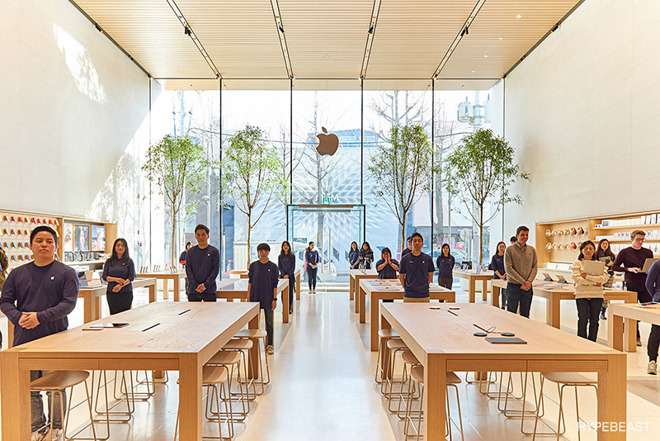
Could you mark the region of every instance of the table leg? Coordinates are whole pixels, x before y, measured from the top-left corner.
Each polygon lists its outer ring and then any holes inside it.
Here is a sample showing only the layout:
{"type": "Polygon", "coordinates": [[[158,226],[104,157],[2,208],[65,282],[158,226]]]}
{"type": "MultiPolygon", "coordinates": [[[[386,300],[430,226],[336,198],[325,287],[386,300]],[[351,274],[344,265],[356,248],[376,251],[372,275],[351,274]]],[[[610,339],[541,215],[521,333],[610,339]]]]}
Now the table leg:
{"type": "Polygon", "coordinates": [[[626,354],[617,354],[608,357],[607,366],[607,370],[598,372],[598,386],[597,390],[598,402],[598,416],[597,421],[602,424],[598,431],[597,441],[619,441],[626,440],[627,433],[625,429],[627,418],[627,377],[626,354]],[[623,430],[616,429],[615,428],[623,428],[623,430]]]}
{"type": "Polygon", "coordinates": [[[202,408],[202,366],[198,358],[198,353],[193,354],[181,354],[179,361],[179,369],[180,373],[179,380],[179,439],[186,440],[202,440],[202,421],[203,417],[202,408]]]}
{"type": "Polygon", "coordinates": [[[433,415],[433,417],[424,419],[424,433],[423,435],[425,440],[445,440],[446,396],[446,360],[442,357],[434,354],[430,354],[427,359],[427,365],[424,370],[424,398],[423,402],[424,410],[424,415],[433,415]]]}
{"type": "Polygon", "coordinates": [[[299,273],[296,277],[296,300],[300,300],[301,286],[301,277],[299,273]]]}
{"type": "Polygon", "coordinates": [[[626,318],[624,328],[623,334],[626,347],[625,348],[626,352],[637,352],[636,337],[637,321],[635,320],[626,318]]]}
{"type": "Polygon", "coordinates": [[[354,307],[355,309],[355,313],[359,313],[360,311],[360,305],[358,297],[359,295],[359,279],[357,276],[353,278],[353,290],[355,303],[354,307]]]}
{"type": "Polygon", "coordinates": [[[370,307],[371,311],[370,322],[370,347],[371,351],[378,351],[378,342],[379,322],[381,317],[379,313],[379,307],[381,299],[377,294],[372,294],[370,307]]]}
{"type": "Polygon", "coordinates": [[[89,291],[85,291],[83,294],[84,318],[84,323],[87,323],[93,321],[94,312],[93,297],[92,293],[89,291]]]}
{"type": "MultiPolygon", "coordinates": [[[[381,349],[381,353],[380,364],[383,370],[382,378],[384,379],[389,378],[390,374],[389,365],[389,352],[386,345],[385,340],[381,342],[382,345],[381,349]]],[[[381,329],[388,330],[392,328],[390,324],[385,317],[381,315],[380,317],[381,325],[381,329]]]]}
{"type": "Polygon", "coordinates": [[[474,278],[473,277],[469,277],[469,303],[476,303],[476,282],[474,278]]]}
{"type": "Polygon", "coordinates": [[[7,440],[29,440],[31,435],[30,416],[29,370],[19,370],[19,353],[3,353],[0,359],[0,370],[2,374],[0,377],[2,421],[1,428],[2,439],[7,440]]]}
{"type": "Polygon", "coordinates": [[[355,300],[357,305],[359,302],[359,323],[366,323],[366,302],[365,300],[366,294],[361,285],[357,284],[356,291],[359,298],[355,300]]]}
{"type": "Polygon", "coordinates": [[[178,276],[174,278],[174,292],[173,299],[174,297],[174,302],[179,302],[180,300],[180,276],[179,278],[178,276]]]}
{"type": "MultiPolygon", "coordinates": [[[[258,371],[260,351],[259,344],[258,340],[253,340],[253,345],[252,349],[248,352],[248,377],[255,379],[259,377],[259,373],[258,371]]],[[[256,315],[249,321],[248,326],[249,329],[259,329],[259,322],[260,310],[257,311],[256,315]]]]}
{"type": "Polygon", "coordinates": [[[12,322],[8,320],[7,324],[8,328],[8,333],[6,341],[7,348],[9,348],[13,347],[14,331],[14,327],[12,322]]]}
{"type": "Polygon", "coordinates": [[[102,295],[95,295],[94,298],[94,316],[93,320],[97,320],[101,318],[102,318],[102,312],[101,314],[102,308],[101,303],[102,299],[102,295]]]}
{"type": "Polygon", "coordinates": [[[623,346],[624,342],[623,335],[624,334],[623,317],[612,314],[612,308],[608,308],[607,312],[608,314],[608,346],[616,350],[623,351],[623,346]]]}
{"type": "Polygon", "coordinates": [[[156,285],[154,284],[148,286],[149,292],[149,303],[151,303],[155,302],[157,298],[156,295],[156,285]]]}
{"type": "Polygon", "coordinates": [[[485,303],[487,301],[488,285],[488,281],[487,279],[483,279],[482,282],[482,299],[485,303]]]}
{"type": "Polygon", "coordinates": [[[164,300],[168,300],[169,299],[168,286],[168,279],[164,278],[163,280],[162,278],[163,290],[163,296],[164,300]]]}
{"type": "Polygon", "coordinates": [[[289,300],[289,292],[290,288],[288,285],[282,292],[283,296],[282,305],[283,306],[282,317],[283,323],[289,323],[289,309],[290,305],[289,300]]]}
{"type": "Polygon", "coordinates": [[[350,300],[353,301],[354,299],[354,291],[355,283],[354,278],[349,275],[349,281],[350,279],[349,286],[349,290],[350,300]]]}
{"type": "Polygon", "coordinates": [[[500,288],[500,287],[493,284],[492,287],[491,302],[492,306],[497,307],[499,308],[500,288]]]}
{"type": "Polygon", "coordinates": [[[554,327],[558,329],[560,328],[560,295],[558,292],[557,294],[550,292],[547,300],[546,321],[547,324],[554,327]]]}

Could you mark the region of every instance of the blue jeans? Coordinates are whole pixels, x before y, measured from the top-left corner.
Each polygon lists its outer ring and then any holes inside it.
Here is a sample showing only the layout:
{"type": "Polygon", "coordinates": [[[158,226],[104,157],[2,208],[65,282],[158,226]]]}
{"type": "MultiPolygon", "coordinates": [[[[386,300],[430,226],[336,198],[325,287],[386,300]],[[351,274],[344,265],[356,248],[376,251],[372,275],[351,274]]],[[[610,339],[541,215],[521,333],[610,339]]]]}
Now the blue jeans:
{"type": "Polygon", "coordinates": [[[508,283],[506,291],[507,299],[507,310],[510,312],[517,313],[519,306],[521,316],[529,318],[530,311],[533,294],[533,288],[531,288],[527,291],[523,291],[520,284],[508,283]]]}
{"type": "MultiPolygon", "coordinates": [[[[66,393],[62,391],[63,408],[60,402],[59,395],[52,392],[47,392],[48,398],[48,406],[49,418],[53,423],[53,429],[62,429],[63,409],[66,409],[66,393]],[[53,414],[50,413],[51,405],[53,406],[53,414]]],[[[48,424],[44,414],[42,397],[41,392],[31,392],[31,432],[37,431],[48,424]]],[[[30,373],[30,381],[33,381],[47,374],[52,371],[31,370],[30,373]]]]}

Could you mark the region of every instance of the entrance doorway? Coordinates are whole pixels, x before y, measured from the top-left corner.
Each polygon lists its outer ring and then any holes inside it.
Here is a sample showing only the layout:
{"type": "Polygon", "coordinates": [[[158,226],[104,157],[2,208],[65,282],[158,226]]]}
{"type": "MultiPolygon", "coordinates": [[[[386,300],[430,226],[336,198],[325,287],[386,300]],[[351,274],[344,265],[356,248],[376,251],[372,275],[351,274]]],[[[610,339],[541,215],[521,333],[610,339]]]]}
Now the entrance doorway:
{"type": "Polygon", "coordinates": [[[348,255],[352,241],[358,242],[358,248],[364,240],[365,214],[365,205],[287,205],[288,214],[287,219],[288,228],[287,237],[301,265],[304,261],[304,254],[309,242],[313,241],[321,259],[317,275],[319,283],[348,283],[349,272],[348,255]]]}

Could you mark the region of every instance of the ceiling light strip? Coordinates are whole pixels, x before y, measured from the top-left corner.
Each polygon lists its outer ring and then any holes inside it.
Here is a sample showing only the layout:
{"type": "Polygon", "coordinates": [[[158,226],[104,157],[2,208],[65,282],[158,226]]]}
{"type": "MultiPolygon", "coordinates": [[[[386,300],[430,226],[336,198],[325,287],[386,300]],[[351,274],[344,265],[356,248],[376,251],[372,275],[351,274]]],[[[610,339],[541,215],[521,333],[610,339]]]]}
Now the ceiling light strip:
{"type": "Polygon", "coordinates": [[[184,33],[189,36],[215,75],[217,79],[222,77],[222,76],[209,55],[203,46],[201,42],[197,37],[192,27],[188,22],[174,0],[167,0],[167,2],[179,20],[182,25],[184,29],[184,33]]]}
{"type": "Polygon", "coordinates": [[[435,71],[432,77],[437,79],[440,73],[445,66],[456,49],[458,45],[464,36],[468,35],[468,29],[478,14],[480,10],[486,1],[487,0],[478,0],[477,3],[462,27],[461,28],[458,33],[451,45],[445,54],[439,65],[435,71]]]}
{"type": "Polygon", "coordinates": [[[279,5],[278,0],[271,0],[271,4],[276,27],[276,31],[278,35],[287,74],[289,79],[294,79],[294,74],[290,58],[287,42],[286,43],[285,29],[282,21],[280,9],[279,5]]]}
{"type": "Polygon", "coordinates": [[[374,3],[371,16],[370,21],[369,27],[367,31],[367,37],[360,74],[360,79],[364,79],[366,75],[370,57],[378,19],[381,4],[381,0],[374,0],[374,3]]]}

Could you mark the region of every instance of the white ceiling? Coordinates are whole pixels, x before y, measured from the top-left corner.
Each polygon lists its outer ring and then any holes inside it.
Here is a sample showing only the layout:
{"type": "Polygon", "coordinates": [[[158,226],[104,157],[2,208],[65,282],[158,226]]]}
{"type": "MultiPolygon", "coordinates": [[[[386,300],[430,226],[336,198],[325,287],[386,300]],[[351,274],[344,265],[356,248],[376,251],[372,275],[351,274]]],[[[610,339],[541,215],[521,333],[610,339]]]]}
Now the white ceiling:
{"type": "Polygon", "coordinates": [[[359,89],[373,10],[377,12],[364,83],[364,89],[428,87],[437,71],[436,89],[487,89],[506,73],[582,0],[215,0],[71,0],[152,76],[162,80],[167,88],[200,89],[217,89],[216,72],[222,77],[223,87],[234,89],[280,89],[288,87],[289,79],[280,37],[284,37],[296,89],[359,89]],[[278,9],[284,34],[279,31],[275,16],[278,9]],[[191,28],[191,35],[184,34],[184,22],[191,28]],[[462,36],[465,23],[469,23],[468,33],[462,36]]]}

